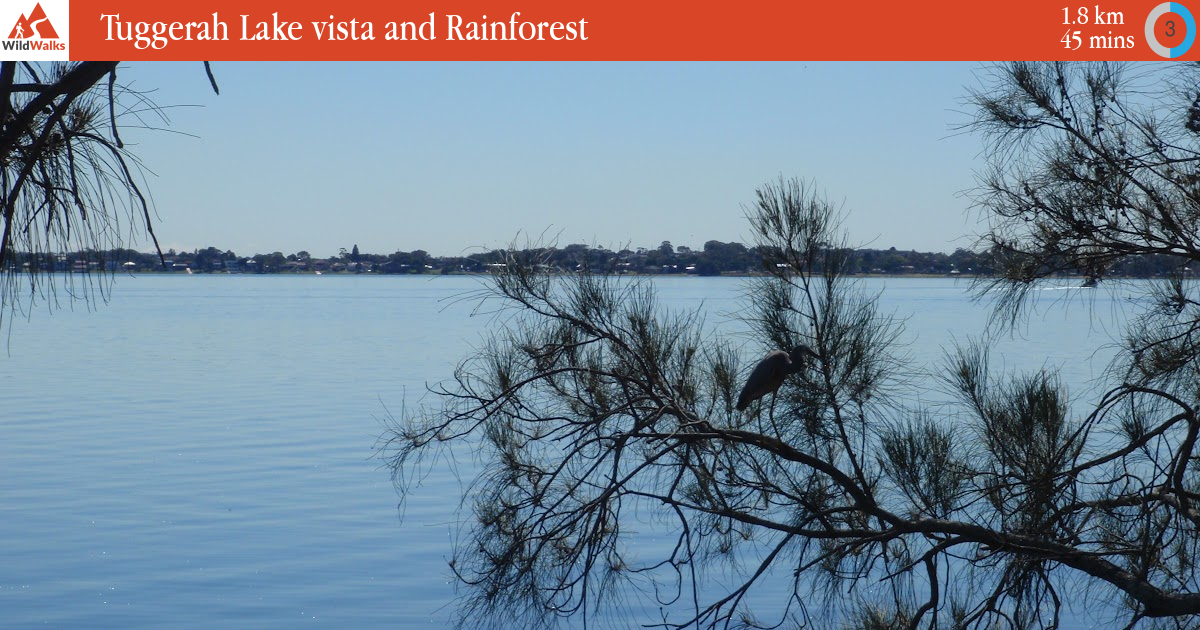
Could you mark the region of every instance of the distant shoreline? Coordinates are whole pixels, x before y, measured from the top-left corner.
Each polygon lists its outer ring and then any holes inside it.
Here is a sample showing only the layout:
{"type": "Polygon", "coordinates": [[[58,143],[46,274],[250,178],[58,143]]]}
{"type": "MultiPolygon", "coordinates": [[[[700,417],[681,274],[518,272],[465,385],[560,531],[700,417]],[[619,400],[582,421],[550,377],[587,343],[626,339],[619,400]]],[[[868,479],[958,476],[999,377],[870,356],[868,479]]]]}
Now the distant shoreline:
{"type": "MultiPolygon", "coordinates": [[[[31,268],[54,272],[125,271],[133,273],[324,274],[339,275],[428,275],[432,274],[469,275],[485,274],[511,263],[536,265],[538,270],[553,273],[572,273],[585,270],[622,275],[680,275],[745,277],[767,273],[786,263],[770,252],[734,242],[707,241],[702,250],[671,246],[667,241],[658,248],[614,251],[579,244],[558,248],[538,248],[522,250],[496,250],[463,257],[435,257],[422,250],[381,254],[361,253],[356,247],[330,258],[313,258],[308,252],[257,254],[249,257],[211,247],[188,252],[145,253],[122,249],[78,251],[54,255],[14,253],[9,268],[31,268]]],[[[865,278],[989,277],[1003,266],[994,253],[957,249],[952,254],[891,249],[840,249],[832,262],[848,273],[865,278]]],[[[1104,277],[1160,277],[1182,272],[1190,276],[1186,259],[1166,254],[1152,254],[1119,259],[1104,270],[1104,277]]],[[[1084,271],[1067,268],[1063,277],[1084,277],[1084,271]]]]}

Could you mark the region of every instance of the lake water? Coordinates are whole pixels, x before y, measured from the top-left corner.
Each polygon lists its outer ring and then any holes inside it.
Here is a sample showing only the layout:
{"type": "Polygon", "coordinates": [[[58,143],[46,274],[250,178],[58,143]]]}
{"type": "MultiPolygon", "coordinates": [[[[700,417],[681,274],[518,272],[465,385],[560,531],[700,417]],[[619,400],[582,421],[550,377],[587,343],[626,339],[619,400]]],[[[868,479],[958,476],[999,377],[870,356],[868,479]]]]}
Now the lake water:
{"type": "MultiPolygon", "coordinates": [[[[164,276],[117,277],[108,305],[46,312],[12,322],[7,354],[0,353],[4,408],[0,418],[0,625],[7,627],[207,627],[229,622],[239,627],[311,625],[322,627],[443,627],[451,617],[454,592],[446,565],[461,487],[449,470],[435,472],[408,505],[402,525],[388,471],[374,458],[383,415],[422,398],[426,384],[446,379],[493,319],[471,315],[474,304],[454,299],[484,282],[472,277],[164,276]]],[[[1017,338],[1005,340],[992,357],[1007,369],[1061,366],[1073,393],[1083,394],[1111,357],[1109,325],[1130,307],[1120,293],[1068,289],[1051,293],[1017,338]]],[[[966,282],[935,279],[869,279],[864,287],[883,290],[882,304],[907,320],[909,351],[920,362],[937,361],[951,341],[979,333],[986,321],[987,307],[970,302],[966,282]]],[[[666,305],[707,309],[709,323],[738,334],[731,316],[739,307],[745,281],[727,278],[664,278],[655,282],[666,305]]],[[[747,361],[759,351],[743,333],[747,361]]]]}

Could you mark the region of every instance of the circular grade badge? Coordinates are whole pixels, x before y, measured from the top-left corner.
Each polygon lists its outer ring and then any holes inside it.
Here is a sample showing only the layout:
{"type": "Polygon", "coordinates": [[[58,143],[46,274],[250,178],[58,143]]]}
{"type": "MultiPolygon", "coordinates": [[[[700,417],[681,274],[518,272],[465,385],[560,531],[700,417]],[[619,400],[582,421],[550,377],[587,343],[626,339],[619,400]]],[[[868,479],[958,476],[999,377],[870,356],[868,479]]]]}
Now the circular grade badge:
{"type": "Polygon", "coordinates": [[[1183,4],[1176,2],[1164,2],[1153,9],[1147,17],[1145,28],[1146,42],[1155,53],[1166,58],[1176,58],[1181,56],[1189,50],[1195,39],[1196,23],[1191,13],[1183,4]],[[1165,23],[1166,29],[1163,33],[1164,37],[1170,38],[1174,37],[1180,28],[1186,29],[1182,43],[1169,48],[1159,43],[1156,26],[1158,19],[1170,12],[1179,15],[1185,24],[1179,25],[1172,20],[1165,23]]]}

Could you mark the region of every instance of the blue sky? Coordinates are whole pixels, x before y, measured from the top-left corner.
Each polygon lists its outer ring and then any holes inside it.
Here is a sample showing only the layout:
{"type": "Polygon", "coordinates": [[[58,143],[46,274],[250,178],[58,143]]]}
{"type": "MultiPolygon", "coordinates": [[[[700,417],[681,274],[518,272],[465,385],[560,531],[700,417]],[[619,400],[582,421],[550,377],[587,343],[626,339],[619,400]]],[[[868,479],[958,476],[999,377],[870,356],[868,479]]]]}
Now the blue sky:
{"type": "Polygon", "coordinates": [[[749,242],[742,206],[750,202],[756,187],[781,175],[808,178],[847,210],[846,230],[853,244],[944,252],[971,244],[975,216],[961,192],[971,187],[979,167],[980,138],[953,132],[967,118],[963,99],[981,65],[972,63],[567,63],[324,63],[214,62],[221,95],[212,94],[200,62],[126,62],[118,79],[146,92],[169,113],[173,133],[128,131],[123,135],[146,166],[159,220],[156,229],[163,247],[187,250],[211,245],[242,254],[307,251],[323,257],[357,244],[363,252],[384,253],[422,248],[436,255],[453,255],[549,235],[561,243],[656,247],[662,240],[698,248],[709,239],[749,242]]]}

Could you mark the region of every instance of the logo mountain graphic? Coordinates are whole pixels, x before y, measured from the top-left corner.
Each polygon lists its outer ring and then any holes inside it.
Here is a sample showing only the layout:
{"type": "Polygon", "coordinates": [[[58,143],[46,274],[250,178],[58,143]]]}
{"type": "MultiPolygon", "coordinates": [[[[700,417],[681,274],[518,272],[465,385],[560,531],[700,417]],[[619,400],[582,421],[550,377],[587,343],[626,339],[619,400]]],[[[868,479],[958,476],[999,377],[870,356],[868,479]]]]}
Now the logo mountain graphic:
{"type": "Polygon", "coordinates": [[[38,1],[28,18],[22,14],[7,37],[11,39],[27,39],[36,37],[43,39],[58,39],[58,35],[45,12],[38,1]]]}

